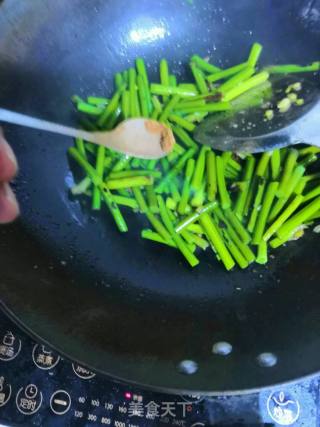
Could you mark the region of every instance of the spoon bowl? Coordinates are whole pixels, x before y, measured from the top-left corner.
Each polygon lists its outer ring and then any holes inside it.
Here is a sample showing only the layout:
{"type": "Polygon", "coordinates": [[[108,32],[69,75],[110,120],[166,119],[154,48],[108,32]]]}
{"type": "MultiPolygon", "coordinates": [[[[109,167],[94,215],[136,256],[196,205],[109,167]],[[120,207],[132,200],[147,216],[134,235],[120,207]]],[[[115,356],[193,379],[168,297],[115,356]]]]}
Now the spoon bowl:
{"type": "Polygon", "coordinates": [[[209,117],[200,124],[195,132],[195,138],[199,143],[210,146],[217,150],[239,152],[258,153],[301,143],[305,143],[316,146],[320,145],[320,87],[319,76],[290,76],[272,79],[272,98],[265,101],[267,105],[261,104],[254,107],[237,111],[217,114],[209,117]],[[293,105],[287,112],[281,113],[277,107],[278,102],[286,97],[286,88],[296,82],[300,82],[302,89],[296,94],[304,102],[302,106],[293,105]],[[272,108],[274,116],[270,121],[266,118],[265,113],[268,108],[272,108]]]}

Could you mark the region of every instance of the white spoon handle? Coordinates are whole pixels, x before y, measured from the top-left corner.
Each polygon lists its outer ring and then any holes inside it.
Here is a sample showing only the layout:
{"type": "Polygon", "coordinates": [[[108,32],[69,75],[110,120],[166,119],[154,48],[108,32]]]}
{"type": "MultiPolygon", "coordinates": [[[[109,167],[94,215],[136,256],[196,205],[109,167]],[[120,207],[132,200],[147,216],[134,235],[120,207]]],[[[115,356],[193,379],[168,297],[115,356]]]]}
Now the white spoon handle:
{"type": "Polygon", "coordinates": [[[54,123],[22,114],[18,113],[8,110],[0,108],[0,120],[9,123],[24,126],[32,128],[51,132],[63,135],[77,138],[81,138],[92,142],[96,142],[95,134],[70,127],[54,123]]]}

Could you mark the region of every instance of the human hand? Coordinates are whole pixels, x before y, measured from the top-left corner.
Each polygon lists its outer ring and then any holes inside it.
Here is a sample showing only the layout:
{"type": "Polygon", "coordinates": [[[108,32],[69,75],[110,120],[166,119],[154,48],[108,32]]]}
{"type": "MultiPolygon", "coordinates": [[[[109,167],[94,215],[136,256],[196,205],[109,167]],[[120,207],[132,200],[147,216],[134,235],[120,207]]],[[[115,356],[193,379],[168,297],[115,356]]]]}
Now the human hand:
{"type": "Polygon", "coordinates": [[[0,224],[8,223],[14,220],[19,214],[19,207],[15,195],[10,187],[9,182],[17,173],[17,162],[14,154],[11,148],[8,144],[4,138],[3,132],[0,127],[0,224]]]}

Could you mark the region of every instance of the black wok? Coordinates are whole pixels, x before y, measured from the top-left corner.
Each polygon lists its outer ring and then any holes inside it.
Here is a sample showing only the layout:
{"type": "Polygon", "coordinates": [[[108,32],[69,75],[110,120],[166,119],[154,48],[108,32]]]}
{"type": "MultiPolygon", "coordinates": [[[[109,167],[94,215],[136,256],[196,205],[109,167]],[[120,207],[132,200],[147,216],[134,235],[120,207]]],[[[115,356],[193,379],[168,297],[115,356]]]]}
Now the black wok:
{"type": "MultiPolygon", "coordinates": [[[[90,209],[69,198],[68,188],[72,180],[66,152],[72,141],[65,138],[6,125],[5,131],[18,156],[20,172],[16,182],[16,191],[21,204],[22,214],[20,221],[0,229],[0,293],[3,306],[25,329],[69,357],[110,376],[160,389],[205,392],[230,392],[267,386],[320,371],[320,239],[314,233],[277,251],[267,267],[253,266],[247,271],[225,272],[209,252],[204,255],[200,266],[191,271],[176,253],[140,239],[141,219],[126,213],[131,232],[124,236],[119,234],[107,212],[92,216],[90,209]],[[232,353],[226,356],[212,354],[212,345],[224,340],[232,345],[232,353]],[[177,367],[185,359],[195,361],[199,369],[191,375],[182,374],[177,367]],[[272,367],[262,367],[257,358],[265,352],[273,353],[272,367]]],[[[111,94],[113,74],[128,67],[138,55],[145,58],[155,78],[158,61],[164,56],[168,59],[174,73],[187,77],[185,65],[191,54],[209,55],[215,64],[225,66],[242,61],[254,40],[265,46],[264,63],[306,63],[319,59],[320,45],[320,2],[316,0],[209,0],[139,0],[94,0],[5,0],[0,3],[0,106],[67,124],[75,124],[76,120],[69,99],[72,94],[111,94]]]]}

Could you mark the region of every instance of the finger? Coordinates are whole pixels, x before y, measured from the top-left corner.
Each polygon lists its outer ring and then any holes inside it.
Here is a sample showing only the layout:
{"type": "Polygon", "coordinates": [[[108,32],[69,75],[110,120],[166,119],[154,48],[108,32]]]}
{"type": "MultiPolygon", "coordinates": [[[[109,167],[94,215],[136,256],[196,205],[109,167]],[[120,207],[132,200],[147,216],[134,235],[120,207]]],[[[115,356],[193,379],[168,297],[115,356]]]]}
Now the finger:
{"type": "Polygon", "coordinates": [[[11,148],[4,138],[0,127],[0,181],[8,181],[12,179],[16,175],[17,169],[17,162],[14,154],[11,148]]]}
{"type": "Polygon", "coordinates": [[[16,219],[19,214],[19,207],[15,196],[9,185],[10,184],[5,183],[0,185],[0,224],[11,222],[16,219]]]}

